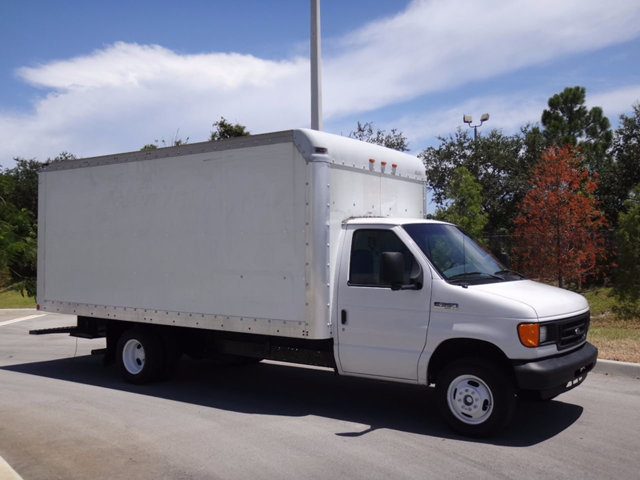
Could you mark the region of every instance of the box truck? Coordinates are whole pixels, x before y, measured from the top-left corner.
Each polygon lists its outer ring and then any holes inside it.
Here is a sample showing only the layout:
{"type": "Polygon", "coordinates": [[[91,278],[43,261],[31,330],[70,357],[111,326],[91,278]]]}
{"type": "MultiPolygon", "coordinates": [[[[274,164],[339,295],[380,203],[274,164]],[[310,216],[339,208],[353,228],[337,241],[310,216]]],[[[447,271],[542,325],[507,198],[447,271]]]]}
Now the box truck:
{"type": "Polygon", "coordinates": [[[194,357],[220,357],[258,361],[266,359],[332,367],[339,374],[435,387],[436,402],[449,425],[462,434],[481,436],[495,432],[508,422],[518,397],[549,399],[581,383],[596,362],[597,351],[586,339],[590,319],[588,303],[581,295],[529,280],[509,270],[455,225],[425,219],[425,173],[421,161],[414,156],[336,135],[301,129],[154,150],[51,163],[39,175],[38,306],[43,311],[77,315],[77,324],[67,330],[73,335],[88,338],[106,337],[106,359],[115,361],[125,379],[134,383],[151,382],[171,369],[183,352],[194,357]]]}

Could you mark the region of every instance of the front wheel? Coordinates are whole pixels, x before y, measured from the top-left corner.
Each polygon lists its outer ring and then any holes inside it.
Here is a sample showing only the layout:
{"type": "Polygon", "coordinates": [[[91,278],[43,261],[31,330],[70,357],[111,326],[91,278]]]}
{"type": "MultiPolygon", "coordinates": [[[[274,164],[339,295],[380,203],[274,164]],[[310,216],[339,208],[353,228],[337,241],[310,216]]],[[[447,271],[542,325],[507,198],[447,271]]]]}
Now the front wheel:
{"type": "Polygon", "coordinates": [[[462,359],[446,366],[438,377],[436,384],[436,394],[439,409],[447,423],[456,431],[464,435],[477,437],[490,435],[502,429],[511,418],[515,409],[516,399],[513,386],[508,378],[497,365],[484,360],[468,359],[462,359]]]}

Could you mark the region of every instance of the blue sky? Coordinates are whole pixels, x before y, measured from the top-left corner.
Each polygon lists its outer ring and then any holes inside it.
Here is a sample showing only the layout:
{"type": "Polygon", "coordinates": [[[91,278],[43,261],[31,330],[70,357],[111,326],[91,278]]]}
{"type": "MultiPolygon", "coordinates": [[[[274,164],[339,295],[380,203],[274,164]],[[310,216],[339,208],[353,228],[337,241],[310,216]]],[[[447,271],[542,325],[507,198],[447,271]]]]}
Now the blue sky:
{"type": "MultiPolygon", "coordinates": [[[[0,166],[11,166],[13,157],[45,159],[66,151],[84,157],[139,149],[143,144],[179,137],[193,142],[207,140],[213,122],[222,117],[246,125],[253,134],[309,126],[309,0],[188,1],[68,1],[4,0],[0,8],[0,166]]],[[[640,100],[640,1],[558,0],[427,0],[423,1],[321,0],[322,22],[324,130],[347,135],[359,121],[371,121],[381,128],[398,128],[406,134],[415,153],[463,125],[462,114],[492,116],[481,131],[494,127],[510,134],[528,122],[537,122],[548,98],[568,86],[580,85],[587,88],[587,104],[602,106],[613,125],[640,100]]]]}

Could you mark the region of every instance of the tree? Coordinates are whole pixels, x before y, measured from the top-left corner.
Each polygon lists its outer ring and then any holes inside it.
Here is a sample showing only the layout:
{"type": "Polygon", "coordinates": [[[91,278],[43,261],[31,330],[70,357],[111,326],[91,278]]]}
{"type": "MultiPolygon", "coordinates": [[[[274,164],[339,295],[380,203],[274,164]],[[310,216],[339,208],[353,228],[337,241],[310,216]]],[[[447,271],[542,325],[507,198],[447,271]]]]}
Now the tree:
{"type": "Polygon", "coordinates": [[[245,126],[237,123],[233,124],[229,122],[223,117],[218,121],[213,123],[215,130],[211,133],[210,137],[210,141],[216,141],[230,138],[235,137],[246,136],[250,135],[250,133],[245,126]]]}
{"type": "Polygon", "coordinates": [[[584,104],[586,99],[586,88],[578,86],[566,88],[560,93],[554,95],[548,99],[548,108],[542,112],[541,122],[545,129],[545,136],[549,146],[584,146],[588,145],[599,155],[603,155],[611,144],[613,136],[610,127],[610,123],[600,107],[587,108],[584,104]]]}
{"type": "Polygon", "coordinates": [[[38,172],[42,167],[50,162],[73,160],[75,156],[67,152],[63,152],[52,160],[48,160],[44,164],[32,159],[15,158],[15,167],[0,172],[0,267],[8,270],[11,287],[29,296],[35,296],[36,291],[37,251],[38,182],[38,172]]]}
{"type": "Polygon", "coordinates": [[[384,130],[378,129],[374,132],[374,125],[370,121],[363,124],[357,121],[357,130],[350,132],[348,136],[355,139],[384,146],[393,149],[404,152],[409,150],[407,138],[395,128],[388,133],[384,130]]]}
{"type": "Polygon", "coordinates": [[[568,281],[575,281],[580,287],[585,276],[590,273],[594,275],[597,265],[597,261],[605,255],[604,241],[602,231],[606,225],[606,221],[593,195],[597,187],[597,176],[591,176],[586,168],[582,166],[575,149],[567,147],[550,147],[542,154],[541,159],[533,171],[530,181],[530,190],[521,202],[518,215],[514,222],[517,246],[514,252],[517,258],[517,268],[526,274],[547,281],[556,281],[561,288],[568,281]]]}
{"type": "Polygon", "coordinates": [[[28,160],[20,158],[14,158],[16,165],[10,169],[5,169],[3,173],[8,183],[4,192],[5,200],[19,209],[26,209],[35,219],[37,216],[38,202],[37,198],[38,186],[38,171],[42,168],[43,164],[33,159],[28,160]]]}
{"type": "Polygon", "coordinates": [[[625,211],[620,213],[616,235],[617,245],[617,268],[615,274],[614,292],[619,301],[618,313],[626,317],[635,317],[640,316],[640,184],[634,188],[625,204],[625,211]]]}
{"type": "Polygon", "coordinates": [[[548,108],[543,111],[541,119],[547,146],[567,146],[580,147],[581,157],[591,173],[597,172],[599,176],[598,188],[596,195],[611,224],[615,223],[617,219],[617,207],[620,203],[616,196],[616,187],[618,182],[610,149],[612,145],[613,135],[608,118],[604,116],[602,108],[596,106],[590,109],[585,106],[586,96],[586,88],[578,86],[566,88],[561,92],[550,97],[548,101],[548,108]]]}
{"type": "Polygon", "coordinates": [[[620,127],[616,129],[613,144],[614,166],[614,176],[616,181],[613,185],[613,190],[612,195],[615,199],[612,209],[616,213],[625,208],[625,202],[634,186],[640,184],[640,102],[633,106],[633,115],[629,116],[625,115],[620,115],[620,127]]]}
{"type": "Polygon", "coordinates": [[[507,136],[494,129],[486,136],[479,136],[476,141],[466,130],[458,129],[455,134],[448,137],[439,137],[440,145],[436,147],[429,147],[419,154],[425,164],[428,185],[434,202],[442,209],[446,206],[451,191],[449,185],[457,168],[464,167],[481,186],[482,198],[482,211],[487,214],[486,234],[497,235],[506,235],[510,233],[516,213],[516,206],[522,199],[528,188],[527,181],[531,167],[536,163],[529,154],[524,140],[525,130],[519,134],[507,136]]]}
{"type": "Polygon", "coordinates": [[[12,169],[5,169],[0,175],[0,268],[7,270],[12,288],[16,289],[30,296],[34,296],[36,287],[36,263],[37,241],[36,233],[37,205],[37,171],[40,164],[33,160],[16,159],[17,166],[12,169]]]}
{"type": "Polygon", "coordinates": [[[453,178],[446,188],[446,195],[453,202],[446,208],[437,210],[434,218],[456,224],[478,239],[483,235],[484,228],[488,219],[482,208],[482,187],[465,167],[461,166],[454,170],[453,178]]]}
{"type": "Polygon", "coordinates": [[[163,147],[174,146],[179,146],[187,144],[189,140],[189,137],[183,140],[183,139],[179,137],[179,128],[173,138],[169,145],[165,139],[158,140],[154,140],[154,143],[145,144],[139,151],[148,151],[155,150],[159,148],[159,143],[161,143],[163,147]]]}

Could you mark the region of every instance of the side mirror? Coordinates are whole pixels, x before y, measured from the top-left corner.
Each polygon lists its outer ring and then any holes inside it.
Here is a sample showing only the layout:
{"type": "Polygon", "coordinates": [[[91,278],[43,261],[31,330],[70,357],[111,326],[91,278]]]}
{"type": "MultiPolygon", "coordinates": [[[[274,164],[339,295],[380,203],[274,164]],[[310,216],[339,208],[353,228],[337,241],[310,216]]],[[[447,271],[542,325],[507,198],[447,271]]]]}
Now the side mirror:
{"type": "Polygon", "coordinates": [[[381,252],[381,280],[383,284],[390,285],[392,290],[411,289],[419,290],[422,286],[422,271],[419,265],[417,265],[417,271],[411,275],[410,284],[404,284],[404,277],[405,265],[404,254],[400,252],[381,252]]]}

